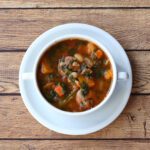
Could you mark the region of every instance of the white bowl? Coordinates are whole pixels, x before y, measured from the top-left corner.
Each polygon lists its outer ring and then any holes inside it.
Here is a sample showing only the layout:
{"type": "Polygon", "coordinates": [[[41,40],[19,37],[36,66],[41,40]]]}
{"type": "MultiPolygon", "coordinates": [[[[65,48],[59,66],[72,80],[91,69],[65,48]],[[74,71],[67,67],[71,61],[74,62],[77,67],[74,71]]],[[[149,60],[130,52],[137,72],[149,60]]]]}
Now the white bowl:
{"type": "MultiPolygon", "coordinates": [[[[117,69],[115,60],[114,60],[116,56],[112,53],[111,46],[117,50],[123,51],[125,57],[127,57],[123,49],[115,39],[111,37],[108,33],[98,28],[89,25],[81,24],[67,24],[65,25],[59,26],[49,30],[43,34],[32,43],[24,57],[20,68],[19,79],[20,90],[25,104],[31,113],[37,120],[50,129],[63,133],[68,134],[85,134],[90,133],[102,128],[107,125],[115,119],[120,113],[123,109],[127,102],[131,91],[132,80],[132,76],[130,64],[127,58],[124,58],[129,66],[128,65],[128,70],[125,68],[121,70],[117,69]],[[112,65],[113,71],[113,79],[111,87],[109,92],[105,98],[100,104],[93,108],[89,110],[82,112],[67,112],[60,110],[56,108],[46,101],[40,92],[37,85],[36,76],[36,71],[38,62],[43,53],[52,45],[57,42],[69,38],[81,38],[93,42],[97,45],[102,48],[109,58],[112,65]],[[110,111],[107,109],[103,109],[110,103],[113,96],[112,95],[116,94],[115,90],[117,81],[119,84],[123,84],[128,83],[128,93],[126,93],[126,97],[123,104],[122,104],[120,109],[118,108],[116,115],[107,122],[100,126],[98,126],[98,121],[95,117],[101,112],[110,111]],[[31,63],[30,67],[33,69],[27,69],[29,59],[30,58],[31,63]],[[105,43],[109,43],[111,40],[112,45],[109,46],[105,43]],[[30,90],[26,87],[27,83],[31,84],[27,86],[33,90],[30,90]],[[30,92],[34,92],[36,98],[36,102],[32,93],[30,92]],[[28,97],[33,97],[33,102],[32,100],[28,97]],[[48,115],[51,114],[51,115],[48,119],[48,115]],[[39,51],[35,51],[36,48],[39,51]],[[75,30],[70,30],[72,28],[75,30]],[[86,32],[82,31],[86,30],[86,32]],[[60,126],[60,128],[57,127],[60,126]]],[[[110,108],[110,110],[114,107],[110,108]]]]}

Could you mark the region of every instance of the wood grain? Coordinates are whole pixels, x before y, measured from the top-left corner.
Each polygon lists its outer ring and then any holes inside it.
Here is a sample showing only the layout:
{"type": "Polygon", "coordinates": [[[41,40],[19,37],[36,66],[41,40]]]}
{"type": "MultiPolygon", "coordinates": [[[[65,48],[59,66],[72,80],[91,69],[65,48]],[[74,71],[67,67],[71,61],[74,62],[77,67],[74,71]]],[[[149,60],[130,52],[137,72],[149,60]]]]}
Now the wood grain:
{"type": "Polygon", "coordinates": [[[18,83],[19,69],[22,58],[24,54],[25,53],[19,52],[20,53],[14,52],[16,53],[12,53],[6,52],[8,53],[0,53],[0,93],[18,93],[19,91],[18,87],[18,83]]]}
{"type": "Polygon", "coordinates": [[[140,51],[140,52],[135,51],[133,52],[129,52],[127,53],[129,57],[129,61],[130,60],[133,73],[133,84],[132,93],[137,94],[139,93],[148,94],[150,93],[150,66],[149,68],[150,64],[150,51],[142,51],[144,52],[140,51]]]}
{"type": "Polygon", "coordinates": [[[22,141],[16,140],[10,141],[11,140],[2,141],[4,140],[0,141],[0,149],[5,150],[36,150],[34,149],[42,150],[40,149],[45,150],[49,149],[56,150],[62,149],[60,150],[106,150],[111,149],[111,150],[115,149],[116,150],[120,150],[120,146],[122,150],[132,149],[130,150],[139,150],[143,149],[145,150],[149,150],[150,145],[150,141],[148,140],[142,141],[144,140],[124,140],[126,141],[120,140],[115,140],[117,141],[111,140],[83,140],[85,141],[73,140],[70,141],[66,140],[43,140],[45,141],[38,140],[34,140],[22,141]]]}
{"type": "Polygon", "coordinates": [[[78,22],[92,24],[101,28],[107,31],[111,34],[118,39],[125,49],[148,50],[150,49],[149,40],[150,42],[150,9],[140,9],[140,11],[137,9],[130,10],[132,9],[71,9],[73,10],[67,9],[4,9],[0,9],[0,22],[1,20],[0,27],[0,50],[7,50],[26,49],[31,43],[35,38],[45,31],[51,28],[61,24],[72,22],[78,22]]]}
{"type": "Polygon", "coordinates": [[[58,149],[67,150],[78,149],[85,150],[89,149],[96,150],[104,149],[127,150],[125,149],[140,150],[150,150],[150,66],[150,8],[150,0],[74,0],[28,0],[0,0],[0,150],[16,150],[53,149],[58,149]],[[102,130],[95,133],[83,136],[69,136],[56,133],[44,127],[40,124],[30,115],[22,101],[20,94],[19,96],[18,79],[19,68],[24,52],[34,39],[42,33],[55,26],[70,22],[78,22],[91,24],[99,27],[105,30],[114,36],[123,46],[126,50],[132,65],[133,73],[133,83],[132,94],[125,109],[119,117],[110,125],[102,130]]]}
{"type": "Polygon", "coordinates": [[[150,7],[150,1],[148,0],[119,0],[115,1],[109,0],[74,0],[41,0],[43,1],[37,0],[32,0],[28,1],[24,0],[1,0],[1,3],[0,8],[61,8],[65,7],[72,8],[83,7],[81,8],[92,7],[104,7],[102,8],[109,7],[150,7]]]}
{"type": "MultiPolygon", "coordinates": [[[[0,55],[0,93],[17,93],[19,92],[18,85],[18,77],[19,69],[22,58],[24,54],[24,52],[15,52],[11,53],[7,52],[1,52],[0,55]]],[[[150,51],[138,51],[140,52],[134,51],[130,51],[127,53],[131,62],[132,67],[133,71],[133,86],[132,93],[141,93],[146,94],[150,93],[150,60],[149,62],[150,55],[150,51]]]]}
{"type": "Polygon", "coordinates": [[[131,96],[128,104],[123,112],[117,120],[115,121],[110,125],[104,129],[98,132],[91,134],[83,136],[69,136],[56,133],[50,130],[49,130],[38,123],[29,113],[25,107],[20,96],[0,96],[0,139],[7,138],[18,138],[22,139],[25,138],[46,139],[84,139],[91,138],[89,139],[118,138],[150,138],[150,108],[149,110],[150,102],[150,96],[131,96]]]}

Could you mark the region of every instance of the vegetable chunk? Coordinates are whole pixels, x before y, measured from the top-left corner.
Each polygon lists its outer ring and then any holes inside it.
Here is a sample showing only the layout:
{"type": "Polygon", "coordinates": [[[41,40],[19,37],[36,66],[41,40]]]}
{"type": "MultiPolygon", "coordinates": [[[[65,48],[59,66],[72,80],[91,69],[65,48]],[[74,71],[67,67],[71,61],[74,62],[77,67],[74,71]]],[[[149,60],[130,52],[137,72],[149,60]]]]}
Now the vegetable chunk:
{"type": "Polygon", "coordinates": [[[54,90],[60,97],[64,96],[64,91],[62,86],[61,85],[57,85],[54,90]]]}
{"type": "Polygon", "coordinates": [[[53,72],[53,70],[45,59],[41,62],[41,73],[45,74],[49,74],[53,72]]]}
{"type": "Polygon", "coordinates": [[[98,59],[102,58],[103,54],[104,53],[100,50],[97,50],[96,53],[96,55],[98,59]]]}

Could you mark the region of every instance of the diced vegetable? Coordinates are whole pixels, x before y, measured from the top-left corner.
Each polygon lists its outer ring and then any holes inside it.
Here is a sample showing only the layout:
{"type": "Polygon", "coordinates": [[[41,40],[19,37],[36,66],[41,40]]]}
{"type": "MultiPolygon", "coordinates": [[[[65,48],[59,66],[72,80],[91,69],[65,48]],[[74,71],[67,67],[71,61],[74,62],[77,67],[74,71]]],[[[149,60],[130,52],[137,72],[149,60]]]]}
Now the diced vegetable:
{"type": "Polygon", "coordinates": [[[41,62],[41,73],[46,74],[52,73],[53,71],[53,70],[47,62],[48,61],[44,60],[41,62]]]}
{"type": "Polygon", "coordinates": [[[90,54],[93,52],[94,52],[94,51],[96,48],[96,46],[92,43],[89,42],[87,45],[87,53],[90,54]]]}
{"type": "Polygon", "coordinates": [[[54,90],[60,97],[64,96],[64,91],[62,86],[61,85],[57,85],[54,90]]]}
{"type": "Polygon", "coordinates": [[[95,84],[94,80],[92,79],[86,78],[86,83],[87,83],[89,87],[93,87],[95,84]]]}
{"type": "Polygon", "coordinates": [[[108,80],[112,78],[112,72],[109,68],[109,70],[105,71],[104,76],[105,79],[108,80]]]}
{"type": "Polygon", "coordinates": [[[78,79],[80,83],[83,83],[85,81],[85,77],[83,76],[79,76],[78,79]]]}
{"type": "Polygon", "coordinates": [[[103,54],[104,53],[100,50],[97,50],[96,53],[96,55],[98,59],[102,58],[103,54]]]}
{"type": "Polygon", "coordinates": [[[82,55],[81,55],[77,53],[73,56],[80,62],[83,62],[83,58],[82,55]]]}

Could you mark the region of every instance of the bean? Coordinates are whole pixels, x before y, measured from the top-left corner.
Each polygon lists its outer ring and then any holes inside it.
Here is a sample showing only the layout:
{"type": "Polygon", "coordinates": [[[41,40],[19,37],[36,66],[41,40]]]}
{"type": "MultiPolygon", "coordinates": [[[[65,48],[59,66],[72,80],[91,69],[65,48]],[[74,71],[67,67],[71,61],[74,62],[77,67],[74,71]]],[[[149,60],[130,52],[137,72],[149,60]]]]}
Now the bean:
{"type": "Polygon", "coordinates": [[[73,56],[80,62],[83,62],[83,58],[82,55],[81,55],[77,53],[73,56]]]}

